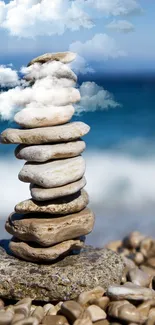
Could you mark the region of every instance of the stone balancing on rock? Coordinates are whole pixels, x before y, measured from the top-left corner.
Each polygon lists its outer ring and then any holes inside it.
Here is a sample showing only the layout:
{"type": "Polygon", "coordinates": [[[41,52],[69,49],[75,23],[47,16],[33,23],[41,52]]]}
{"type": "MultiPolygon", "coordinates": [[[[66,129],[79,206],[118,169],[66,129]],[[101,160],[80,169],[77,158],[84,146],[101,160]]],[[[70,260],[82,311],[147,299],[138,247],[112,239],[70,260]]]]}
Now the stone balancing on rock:
{"type": "MultiPolygon", "coordinates": [[[[75,110],[73,104],[80,100],[80,94],[78,90],[74,88],[77,78],[70,68],[65,64],[72,61],[75,57],[74,53],[46,54],[31,61],[28,66],[36,64],[40,67],[48,62],[59,62],[53,70],[53,85],[50,90],[50,105],[42,101],[39,106],[34,103],[30,103],[29,107],[23,109],[15,115],[14,120],[20,127],[20,129],[7,129],[1,134],[1,143],[8,143],[19,144],[15,150],[15,154],[18,159],[23,159],[27,161],[19,174],[19,179],[24,182],[30,183],[30,189],[32,198],[17,204],[15,207],[15,213],[10,215],[6,224],[6,230],[14,236],[10,243],[10,248],[14,255],[28,261],[37,262],[49,262],[67,254],[72,251],[80,250],[84,245],[84,236],[92,231],[94,223],[94,216],[91,210],[87,208],[89,201],[87,192],[83,189],[86,183],[84,176],[85,170],[85,162],[81,154],[85,148],[85,142],[80,138],[89,132],[89,126],[81,122],[70,122],[75,110]]],[[[33,81],[34,86],[36,81],[31,73],[26,75],[26,80],[33,81]]]]}
{"type": "Polygon", "coordinates": [[[31,61],[27,68],[29,72],[25,77],[33,91],[36,83],[44,81],[50,90],[50,105],[46,102],[30,102],[25,108],[15,115],[15,122],[21,127],[16,129],[7,129],[1,135],[1,143],[6,144],[18,144],[15,153],[16,157],[27,161],[19,174],[19,179],[24,182],[30,183],[30,189],[32,198],[17,204],[14,213],[10,215],[6,224],[7,231],[15,237],[10,241],[0,241],[0,297],[18,300],[30,296],[32,300],[45,301],[63,301],[71,299],[77,299],[78,295],[85,290],[90,290],[99,285],[106,290],[110,284],[120,284],[125,267],[122,257],[111,250],[94,248],[89,246],[84,246],[84,237],[93,230],[94,216],[91,210],[87,208],[88,200],[88,195],[84,189],[86,182],[84,175],[85,171],[85,162],[81,155],[85,148],[85,142],[80,138],[89,132],[89,126],[81,122],[69,122],[74,112],[72,104],[80,100],[79,90],[73,88],[77,80],[76,76],[66,64],[75,59],[75,53],[58,53],[54,54],[46,54],[31,61]],[[47,78],[46,72],[52,71],[52,78],[47,78]],[[76,252],[80,254],[71,254],[76,252]],[[8,251],[8,243],[10,248],[8,251]]]}

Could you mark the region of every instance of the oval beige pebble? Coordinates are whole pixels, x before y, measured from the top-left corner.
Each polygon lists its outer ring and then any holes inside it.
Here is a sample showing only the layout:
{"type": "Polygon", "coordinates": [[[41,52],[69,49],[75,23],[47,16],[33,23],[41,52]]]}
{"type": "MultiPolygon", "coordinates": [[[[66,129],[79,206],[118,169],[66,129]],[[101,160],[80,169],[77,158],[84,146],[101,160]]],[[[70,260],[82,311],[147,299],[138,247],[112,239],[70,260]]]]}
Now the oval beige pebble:
{"type": "Polygon", "coordinates": [[[43,64],[49,61],[59,61],[65,64],[68,63],[69,63],[76,59],[76,53],[72,52],[58,52],[56,53],[47,53],[37,57],[32,60],[28,63],[28,66],[30,66],[34,64],[34,63],[38,63],[43,64]]]}
{"type": "Polygon", "coordinates": [[[35,317],[31,317],[24,319],[13,324],[16,325],[39,325],[39,322],[37,318],[35,317]]]}
{"type": "Polygon", "coordinates": [[[89,314],[87,311],[86,309],[74,323],[74,325],[91,325],[93,324],[89,314]]]}
{"type": "Polygon", "coordinates": [[[107,316],[104,310],[103,310],[98,306],[94,305],[90,305],[87,309],[88,314],[89,314],[92,321],[93,322],[97,322],[97,321],[106,319],[106,315],[107,316]]]}
{"type": "Polygon", "coordinates": [[[89,291],[85,291],[80,294],[78,298],[78,302],[82,305],[86,305],[88,303],[93,299],[97,299],[102,297],[104,295],[105,291],[102,287],[99,286],[89,291]]]}
{"type": "Polygon", "coordinates": [[[71,183],[80,179],[84,175],[85,171],[85,162],[82,156],[78,156],[78,157],[61,160],[48,162],[48,163],[41,164],[33,163],[26,163],[20,172],[18,177],[21,181],[36,184],[45,188],[50,188],[62,186],[71,183]]]}
{"type": "Polygon", "coordinates": [[[122,321],[131,322],[139,323],[141,319],[140,314],[134,305],[125,300],[121,301],[115,302],[111,302],[109,305],[108,311],[108,315],[112,317],[117,318],[122,321]]]}
{"type": "Polygon", "coordinates": [[[0,139],[1,143],[10,144],[8,143],[21,144],[31,144],[33,145],[38,144],[55,143],[59,143],[72,141],[77,139],[85,135],[89,132],[90,128],[88,125],[82,122],[71,122],[73,123],[68,123],[63,125],[50,127],[45,127],[32,129],[28,130],[22,129],[6,129],[6,130],[2,132],[0,139]]]}
{"type": "Polygon", "coordinates": [[[13,313],[10,311],[2,311],[1,309],[0,314],[0,325],[10,325],[12,320],[13,320],[13,313]]]}
{"type": "MultiPolygon", "coordinates": [[[[35,128],[42,127],[59,125],[67,123],[72,117],[75,111],[74,107],[72,105],[69,105],[65,106],[51,106],[27,108],[23,109],[15,115],[14,120],[16,123],[25,128],[35,128]]],[[[80,97],[77,97],[77,102],[79,98],[80,97]]],[[[71,103],[71,98],[70,101],[71,103]]]]}
{"type": "Polygon", "coordinates": [[[32,302],[31,298],[25,298],[16,303],[16,306],[15,304],[14,309],[15,313],[23,314],[26,318],[27,317],[30,315],[31,306],[32,302]]]}
{"type": "MultiPolygon", "coordinates": [[[[11,240],[9,246],[10,250],[12,251],[14,255],[25,260],[33,262],[49,262],[54,260],[63,255],[68,253],[73,250],[78,250],[82,248],[84,244],[79,240],[71,240],[65,241],[61,243],[51,247],[45,248],[33,246],[32,244],[30,245],[24,242],[15,241],[11,240]]],[[[52,316],[53,314],[53,310],[55,311],[55,309],[53,305],[52,310],[52,316]]],[[[32,314],[32,316],[34,316],[35,310],[32,314]]],[[[25,315],[28,316],[30,315],[25,315]]]]}
{"type": "Polygon", "coordinates": [[[82,210],[87,206],[89,202],[89,198],[87,192],[83,190],[76,193],[66,197],[56,199],[51,201],[45,202],[41,202],[35,201],[31,199],[18,203],[15,207],[15,211],[20,214],[21,213],[42,213],[57,214],[64,215],[78,212],[82,210]]]}
{"type": "Polygon", "coordinates": [[[155,299],[155,291],[151,289],[142,287],[139,286],[129,282],[129,284],[127,281],[127,283],[121,286],[122,285],[114,285],[109,287],[107,291],[107,295],[108,297],[113,299],[114,300],[122,300],[126,299],[133,300],[140,300],[144,301],[150,299],[155,299]]]}
{"type": "Polygon", "coordinates": [[[79,180],[75,182],[59,187],[46,189],[33,184],[31,184],[30,189],[32,198],[37,201],[47,201],[53,199],[70,195],[75,193],[82,189],[86,184],[86,180],[85,177],[84,177],[79,180]]]}
{"type": "Polygon", "coordinates": [[[16,148],[15,153],[15,154],[18,159],[22,159],[26,160],[30,162],[45,162],[49,160],[56,159],[69,158],[74,157],[79,155],[84,151],[86,146],[84,141],[72,141],[74,142],[62,143],[60,144],[46,145],[28,146],[20,145],[16,148]]]}
{"type": "Polygon", "coordinates": [[[32,317],[33,317],[37,318],[40,323],[41,323],[42,319],[43,321],[44,315],[44,311],[43,307],[39,306],[37,306],[32,315],[32,317]]]}
{"type": "Polygon", "coordinates": [[[148,275],[148,274],[137,268],[136,268],[129,270],[128,277],[129,281],[130,281],[135,284],[143,287],[149,287],[149,286],[151,282],[152,277],[148,275]]]}
{"type": "Polygon", "coordinates": [[[67,321],[66,317],[65,317],[61,315],[49,315],[45,316],[42,322],[42,325],[69,325],[68,321],[67,321]]]}
{"type": "Polygon", "coordinates": [[[75,301],[68,301],[64,302],[61,306],[61,314],[65,316],[69,321],[69,322],[74,323],[76,319],[78,319],[82,313],[83,312],[83,308],[80,305],[80,304],[75,301]]]}
{"type": "Polygon", "coordinates": [[[41,214],[40,218],[35,214],[22,215],[12,214],[6,223],[6,230],[17,238],[23,241],[29,242],[30,241],[36,242],[42,246],[46,247],[69,240],[83,236],[91,232],[93,228],[94,224],[94,216],[93,212],[89,209],[85,209],[80,212],[61,217],[51,218],[51,214],[47,214],[43,219],[41,214]]]}
{"type": "Polygon", "coordinates": [[[91,299],[89,302],[90,305],[96,305],[101,308],[101,309],[106,310],[110,301],[110,299],[108,297],[104,296],[103,297],[94,299],[91,299]]]}
{"type": "MultiPolygon", "coordinates": [[[[50,309],[50,308],[54,308],[56,312],[55,306],[50,303],[46,304],[43,306],[44,312],[45,317],[46,316],[48,312],[50,309]]],[[[57,315],[55,314],[57,313],[53,314],[53,315],[57,315]]]]}

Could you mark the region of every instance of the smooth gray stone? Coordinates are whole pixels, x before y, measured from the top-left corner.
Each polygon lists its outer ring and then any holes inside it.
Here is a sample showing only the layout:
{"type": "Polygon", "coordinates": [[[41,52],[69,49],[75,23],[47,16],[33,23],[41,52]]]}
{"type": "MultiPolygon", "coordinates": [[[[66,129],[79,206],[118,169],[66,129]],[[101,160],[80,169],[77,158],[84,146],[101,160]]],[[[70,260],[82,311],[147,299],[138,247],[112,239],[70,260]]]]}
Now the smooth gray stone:
{"type": "Polygon", "coordinates": [[[87,247],[78,255],[74,255],[66,257],[62,260],[50,265],[36,264],[19,260],[16,258],[8,255],[5,250],[0,247],[0,298],[16,299],[19,300],[28,296],[34,300],[51,302],[54,301],[64,301],[72,299],[76,299],[81,292],[90,290],[97,286],[101,286],[106,290],[110,285],[115,283],[119,284],[123,275],[124,265],[122,258],[114,252],[106,249],[96,249],[91,247],[87,247]]]}
{"type": "Polygon", "coordinates": [[[20,172],[18,176],[21,181],[28,183],[32,183],[36,184],[45,188],[52,188],[62,186],[73,182],[78,180],[83,177],[83,176],[85,172],[85,162],[82,156],[77,156],[79,157],[70,158],[68,159],[51,161],[46,163],[38,164],[40,163],[26,163],[20,172]]]}
{"type": "Polygon", "coordinates": [[[73,194],[77,192],[83,188],[86,184],[86,180],[85,177],[84,177],[79,180],[75,182],[59,187],[55,188],[50,188],[46,189],[33,184],[30,185],[30,189],[32,198],[37,201],[45,201],[58,198],[61,197],[73,194]]]}
{"type": "Polygon", "coordinates": [[[3,131],[0,137],[0,142],[6,144],[12,143],[17,144],[31,144],[36,145],[34,144],[55,143],[59,143],[72,141],[77,139],[85,135],[90,131],[90,127],[86,124],[82,122],[74,122],[72,123],[68,123],[64,125],[59,126],[47,127],[37,128],[28,130],[22,129],[7,129],[3,131]]]}
{"type": "Polygon", "coordinates": [[[75,157],[76,156],[80,155],[84,150],[86,146],[84,141],[74,141],[70,142],[57,144],[45,145],[27,146],[21,145],[17,146],[16,151],[15,149],[15,154],[18,159],[23,159],[30,162],[45,162],[49,160],[75,157]]]}

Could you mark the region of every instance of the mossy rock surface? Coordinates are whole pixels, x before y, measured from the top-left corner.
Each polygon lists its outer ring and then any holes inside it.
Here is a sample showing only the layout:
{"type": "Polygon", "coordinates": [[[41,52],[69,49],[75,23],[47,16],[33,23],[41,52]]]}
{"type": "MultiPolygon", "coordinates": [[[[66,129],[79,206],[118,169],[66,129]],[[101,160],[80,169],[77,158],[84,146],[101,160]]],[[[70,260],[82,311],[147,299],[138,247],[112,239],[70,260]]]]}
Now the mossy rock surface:
{"type": "Polygon", "coordinates": [[[19,300],[29,295],[33,300],[44,301],[46,302],[51,301],[55,301],[75,299],[83,291],[89,290],[97,286],[101,286],[106,289],[110,285],[116,283],[120,283],[124,268],[124,264],[122,258],[112,251],[105,249],[98,249],[88,246],[78,255],[71,255],[60,261],[58,261],[53,264],[37,264],[23,261],[11,256],[9,252],[7,252],[8,241],[0,241],[0,297],[2,298],[19,300]]]}

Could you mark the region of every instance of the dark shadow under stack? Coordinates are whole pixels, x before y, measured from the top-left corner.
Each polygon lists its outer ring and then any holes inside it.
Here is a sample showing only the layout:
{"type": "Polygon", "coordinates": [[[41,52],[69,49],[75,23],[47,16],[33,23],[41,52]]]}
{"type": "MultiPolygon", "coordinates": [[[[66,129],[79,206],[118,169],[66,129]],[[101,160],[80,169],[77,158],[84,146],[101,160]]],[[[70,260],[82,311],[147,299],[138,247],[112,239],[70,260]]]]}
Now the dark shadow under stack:
{"type": "Polygon", "coordinates": [[[73,104],[80,100],[80,95],[78,90],[74,88],[77,78],[67,64],[75,58],[75,53],[66,52],[66,53],[47,54],[37,58],[29,63],[30,71],[26,78],[30,81],[33,90],[36,80],[34,76],[32,77],[33,66],[36,65],[40,69],[52,66],[52,74],[51,101],[50,105],[42,103],[39,108],[35,103],[25,108],[15,115],[14,121],[20,125],[21,129],[7,129],[1,135],[1,143],[8,143],[19,144],[15,150],[15,154],[18,159],[23,159],[27,161],[19,174],[19,179],[24,182],[30,183],[31,198],[16,205],[14,213],[10,215],[6,223],[6,230],[14,236],[10,243],[10,249],[16,256],[28,261],[37,262],[50,262],[73,251],[78,251],[83,247],[84,243],[83,237],[92,231],[94,223],[94,216],[91,210],[87,206],[89,201],[87,192],[83,188],[87,184],[84,176],[85,170],[85,162],[81,154],[85,148],[85,142],[80,138],[89,132],[89,126],[81,122],[69,122],[74,114],[74,109],[73,104]]]}

